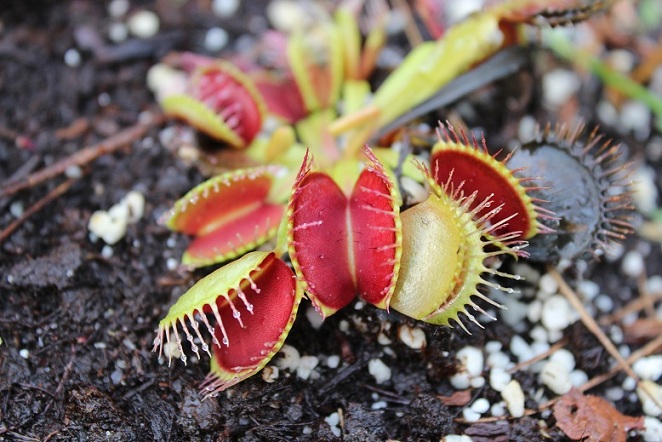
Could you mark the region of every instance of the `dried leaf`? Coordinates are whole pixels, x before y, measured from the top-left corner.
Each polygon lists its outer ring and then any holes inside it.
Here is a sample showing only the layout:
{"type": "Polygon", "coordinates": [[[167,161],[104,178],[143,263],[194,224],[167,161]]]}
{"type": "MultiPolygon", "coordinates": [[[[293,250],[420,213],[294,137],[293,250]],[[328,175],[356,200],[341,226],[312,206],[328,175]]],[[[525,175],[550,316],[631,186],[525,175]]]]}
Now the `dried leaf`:
{"type": "Polygon", "coordinates": [[[644,417],[632,417],[621,414],[607,400],[594,396],[585,396],[578,390],[572,389],[557,402],[554,407],[554,415],[557,421],[557,426],[562,429],[567,436],[574,440],[584,440],[590,442],[625,442],[627,433],[630,429],[644,429],[644,417]]]}
{"type": "Polygon", "coordinates": [[[469,390],[464,390],[460,391],[456,391],[450,396],[437,396],[437,398],[441,400],[444,405],[449,406],[464,406],[468,404],[471,400],[472,396],[472,392],[469,390]]]}

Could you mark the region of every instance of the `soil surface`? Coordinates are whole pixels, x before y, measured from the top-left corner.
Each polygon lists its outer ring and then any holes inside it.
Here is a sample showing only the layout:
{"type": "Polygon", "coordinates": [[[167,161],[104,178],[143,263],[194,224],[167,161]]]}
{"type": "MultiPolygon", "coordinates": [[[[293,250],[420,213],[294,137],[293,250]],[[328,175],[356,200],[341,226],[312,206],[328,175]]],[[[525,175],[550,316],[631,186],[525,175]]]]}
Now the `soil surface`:
{"type": "MultiPolygon", "coordinates": [[[[482,349],[487,341],[500,341],[507,353],[516,330],[504,321],[484,322],[485,330],[470,325],[471,336],[457,329],[438,328],[358,303],[329,318],[316,330],[306,316],[309,305],[305,300],[286,344],[321,361],[308,380],[282,369],[275,381],[268,384],[260,373],[212,399],[202,401],[197,387],[208,371],[208,358],[169,365],[151,352],[157,324],[175,300],[208,271],[170,270],[172,259],[179,259],[189,239],[162,226],[157,221],[176,199],[204,179],[200,171],[165,147],[159,135],[169,123],[151,128],[128,145],[86,165],[67,190],[21,224],[0,246],[0,440],[174,441],[179,440],[302,440],[331,441],[438,440],[446,434],[467,434],[477,441],[566,440],[549,411],[522,418],[470,424],[461,421],[464,405],[447,405],[440,399],[456,393],[448,378],[459,369],[454,354],[468,344],[482,349]],[[90,239],[87,225],[93,211],[112,207],[133,189],[141,192],[146,198],[145,215],[111,248],[90,239]],[[401,324],[424,330],[428,345],[422,350],[411,349],[397,335],[401,324]],[[369,361],[379,358],[391,369],[391,378],[379,385],[369,371],[369,361]],[[332,354],[341,357],[338,367],[326,362],[332,354]]],[[[106,1],[6,1],[0,9],[0,182],[19,179],[140,122],[142,113],[159,111],[145,81],[147,69],[172,49],[204,52],[203,40],[207,28],[221,25],[235,39],[260,32],[266,24],[262,2],[245,2],[233,18],[222,20],[211,15],[209,2],[134,2],[131,10],[143,7],[157,12],[162,22],[156,37],[113,43],[107,38],[110,22],[106,1]]],[[[438,115],[459,109],[469,127],[482,127],[488,139],[498,146],[515,137],[519,120],[526,112],[543,122],[560,119],[541,106],[540,78],[552,56],[534,51],[530,65],[520,73],[474,93],[438,115]]],[[[613,301],[615,311],[639,295],[636,280],[622,275],[620,259],[569,265],[564,274],[573,285],[580,280],[594,281],[613,301]]],[[[579,321],[562,332],[578,366],[589,378],[609,371],[613,361],[591,333],[579,321]]],[[[4,228],[68,178],[61,175],[0,200],[0,226],[4,228]]],[[[536,372],[522,370],[513,374],[525,390],[527,408],[536,410],[541,401],[533,395],[556,396],[542,385],[536,372]]],[[[645,250],[647,275],[660,274],[660,245],[633,235],[626,241],[624,250],[645,250]]],[[[597,84],[579,100],[580,112],[589,125],[598,122],[594,106],[601,93],[597,84]]],[[[661,161],[648,159],[643,150],[648,140],[635,140],[629,133],[616,135],[625,142],[631,157],[659,168],[661,161]]],[[[642,416],[641,403],[626,396],[613,402],[621,413],[642,416]]],[[[488,384],[471,390],[469,400],[484,398],[494,404],[502,397],[488,384]]],[[[623,383],[626,375],[620,374],[589,392],[599,396],[623,383]]],[[[606,125],[602,130],[612,136],[616,130],[606,125]]],[[[533,269],[544,273],[545,267],[531,264],[533,269]]]]}

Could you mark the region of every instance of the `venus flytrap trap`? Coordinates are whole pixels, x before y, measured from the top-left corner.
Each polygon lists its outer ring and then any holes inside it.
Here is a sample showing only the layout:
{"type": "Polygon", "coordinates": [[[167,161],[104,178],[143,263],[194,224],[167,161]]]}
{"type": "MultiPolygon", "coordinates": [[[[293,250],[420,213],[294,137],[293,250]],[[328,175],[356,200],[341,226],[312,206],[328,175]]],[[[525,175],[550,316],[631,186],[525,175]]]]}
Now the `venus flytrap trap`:
{"type": "MultiPolygon", "coordinates": [[[[343,2],[334,19],[328,18],[311,39],[300,31],[267,39],[278,42],[276,53],[281,79],[265,68],[239,57],[243,73],[231,65],[191,54],[178,55],[178,63],[189,72],[187,93],[161,100],[167,114],[183,119],[221,143],[222,173],[199,185],[179,200],[164,220],[168,228],[195,236],[182,259],[191,268],[234,260],[199,281],[175,303],[160,324],[154,350],[177,349],[185,362],[186,346],[198,356],[200,348],[211,356],[211,370],[202,390],[211,396],[260,371],[281,347],[294,321],[301,298],[305,295],[325,318],[359,297],[381,309],[391,309],[430,324],[465,327],[464,318],[482,327],[470,309],[491,318],[481,305],[503,307],[484,293],[493,290],[514,292],[494,280],[521,280],[520,276],[497,269],[495,257],[528,258],[527,241],[537,244],[532,255],[545,262],[599,250],[631,231],[626,215],[630,208],[626,166],[618,165],[619,150],[593,133],[585,145],[578,141],[582,129],[570,133],[562,127],[542,132],[536,141],[504,155],[449,124],[438,127],[436,144],[427,133],[416,146],[423,155],[402,155],[395,147],[403,141],[400,131],[383,138],[380,147],[369,148],[365,143],[382,128],[435,93],[451,79],[515,41],[515,26],[543,19],[554,25],[560,20],[547,2],[510,0],[481,12],[449,30],[441,39],[417,47],[372,95],[367,79],[384,42],[384,20],[378,20],[361,46],[355,2],[343,2]],[[416,203],[406,208],[399,185],[404,176],[423,183],[416,203]],[[588,183],[580,192],[591,204],[564,196],[582,187],[576,180],[588,183]],[[266,244],[276,236],[274,251],[251,251],[266,244]],[[233,162],[238,156],[253,166],[237,168],[233,162]],[[276,117],[276,128],[266,129],[265,118],[276,117]],[[548,162],[565,164],[564,170],[549,169],[548,162]],[[292,96],[291,107],[280,102],[292,96]]],[[[569,0],[552,3],[566,13],[564,21],[577,20],[605,3],[568,10],[569,0]]]]}

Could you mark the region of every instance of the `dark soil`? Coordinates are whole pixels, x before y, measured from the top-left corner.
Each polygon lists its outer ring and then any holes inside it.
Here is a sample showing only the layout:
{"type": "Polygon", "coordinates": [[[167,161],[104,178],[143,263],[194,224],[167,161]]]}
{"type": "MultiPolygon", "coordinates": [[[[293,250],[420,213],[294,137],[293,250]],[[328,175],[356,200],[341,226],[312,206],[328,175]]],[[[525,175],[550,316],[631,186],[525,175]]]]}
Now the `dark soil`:
{"type": "MultiPolygon", "coordinates": [[[[396,338],[397,324],[415,322],[394,313],[389,315],[370,307],[344,309],[315,330],[305,317],[306,301],[287,341],[303,355],[342,355],[339,368],[317,367],[318,379],[304,381],[282,370],[276,382],[265,383],[259,374],[213,399],[202,401],[197,386],[207,373],[208,359],[185,366],[178,361],[169,368],[151,352],[155,328],[174,300],[207,271],[188,273],[167,270],[167,259],[180,257],[188,239],[159,225],[157,221],[179,196],[204,179],[196,168],[182,162],[159,142],[159,128],[152,128],[145,137],[84,167],[84,175],[66,193],[29,218],[0,247],[0,440],[96,440],[131,441],[162,440],[339,440],[324,419],[340,409],[344,420],[343,441],[436,440],[446,434],[468,434],[476,441],[498,440],[525,441],[540,440],[544,431],[553,440],[565,439],[551,417],[538,415],[504,422],[467,425],[456,422],[463,407],[444,405],[437,396],[450,396],[454,391],[447,378],[455,372],[454,353],[462,347],[498,340],[506,346],[515,332],[502,321],[487,323],[484,331],[472,326],[472,334],[416,323],[426,331],[428,346],[422,351],[412,350],[396,338]],[[87,223],[94,210],[107,209],[134,188],[146,196],[146,214],[113,249],[111,257],[102,256],[103,243],[89,240],[87,223]],[[392,370],[392,379],[379,387],[367,370],[368,360],[380,356],[392,370]],[[376,340],[386,321],[394,325],[385,333],[393,340],[391,356],[376,340]],[[370,408],[377,400],[388,403],[385,409],[370,408]],[[348,331],[341,331],[341,320],[349,323],[348,331]]],[[[177,8],[168,1],[136,2],[158,12],[162,20],[160,33],[151,40],[110,44],[104,35],[109,22],[103,1],[5,1],[0,8],[0,181],[21,178],[138,122],[141,113],[157,107],[145,84],[146,70],[171,49],[202,51],[200,40],[209,26],[221,25],[235,37],[247,32],[248,18],[261,15],[258,2],[244,2],[238,16],[225,23],[208,14],[208,1],[190,2],[177,8]],[[63,60],[68,48],[78,48],[83,59],[79,67],[68,67],[63,60]],[[83,33],[99,36],[100,45],[85,47],[83,33]]],[[[536,67],[464,100],[477,109],[482,122],[466,121],[482,126],[497,144],[513,137],[515,122],[525,109],[552,121],[536,100],[536,67]],[[521,102],[509,115],[502,106],[485,104],[488,98],[503,102],[514,94],[521,102]],[[531,85],[524,94],[518,84],[531,85]]],[[[610,364],[605,351],[581,324],[565,331],[579,367],[592,376],[607,371],[610,364]]],[[[619,308],[635,295],[634,285],[619,278],[619,261],[592,266],[582,277],[596,280],[619,308]]],[[[0,200],[0,226],[5,227],[14,220],[9,207],[21,203],[26,210],[65,179],[59,177],[0,200]]],[[[527,392],[542,387],[535,375],[524,371],[515,376],[527,392]]],[[[659,272],[660,252],[656,246],[647,263],[649,273],[659,272]]],[[[487,385],[471,394],[499,402],[500,396],[487,385]]],[[[616,403],[623,413],[642,415],[639,403],[616,403]]],[[[621,385],[623,375],[590,392],[599,395],[606,386],[621,385]]],[[[633,237],[626,245],[630,249],[645,241],[633,237]]],[[[592,122],[591,103],[587,103],[587,119],[592,122]]]]}

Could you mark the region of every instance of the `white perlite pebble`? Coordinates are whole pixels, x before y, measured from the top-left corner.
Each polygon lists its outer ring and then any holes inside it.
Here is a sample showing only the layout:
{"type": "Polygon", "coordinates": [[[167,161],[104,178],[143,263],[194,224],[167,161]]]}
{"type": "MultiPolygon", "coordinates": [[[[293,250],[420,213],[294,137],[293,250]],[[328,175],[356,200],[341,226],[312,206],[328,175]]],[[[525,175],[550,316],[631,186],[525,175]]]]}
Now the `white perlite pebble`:
{"type": "Polygon", "coordinates": [[[453,387],[458,390],[464,390],[469,388],[470,384],[470,379],[469,375],[465,372],[460,372],[450,377],[450,382],[453,387]]]}
{"type": "Polygon", "coordinates": [[[636,381],[634,378],[627,376],[624,380],[622,384],[622,388],[627,391],[631,391],[635,389],[637,385],[636,386],[636,381]]]}
{"type": "Polygon", "coordinates": [[[570,372],[574,370],[576,362],[573,354],[569,351],[565,349],[559,349],[552,354],[548,360],[553,361],[562,365],[565,371],[570,372]]]}
{"type": "Polygon", "coordinates": [[[641,401],[644,413],[650,416],[657,417],[662,414],[662,410],[649,395],[649,394],[656,398],[658,402],[662,402],[662,386],[652,381],[645,380],[640,382],[639,386],[636,391],[640,401],[641,401]],[[648,393],[644,392],[644,388],[648,393]]]}
{"type": "Polygon", "coordinates": [[[633,364],[632,369],[642,380],[646,380],[657,381],[662,375],[662,355],[652,355],[640,359],[633,364]]]}
{"type": "Polygon", "coordinates": [[[510,351],[517,357],[519,362],[527,361],[533,358],[533,353],[528,343],[519,335],[515,335],[511,340],[510,347],[510,351]]]}
{"type": "Polygon", "coordinates": [[[447,435],[443,437],[440,441],[441,442],[471,442],[473,441],[469,436],[465,435],[458,435],[452,434],[454,435],[447,435]]]}
{"type": "Polygon", "coordinates": [[[377,359],[371,359],[368,364],[368,370],[371,375],[375,378],[377,384],[382,384],[391,379],[391,370],[381,359],[375,358],[377,359]]]}
{"type": "Polygon", "coordinates": [[[336,355],[332,355],[327,358],[326,363],[327,367],[334,369],[338,367],[340,363],[340,357],[336,355]]]}
{"type": "Polygon", "coordinates": [[[305,380],[309,379],[313,373],[319,362],[318,358],[314,356],[304,356],[300,358],[300,362],[297,368],[296,372],[298,378],[305,380]]]}
{"type": "Polygon", "coordinates": [[[486,343],[484,347],[486,352],[489,353],[493,353],[500,352],[503,347],[502,343],[498,341],[490,341],[486,343]]]}
{"type": "Polygon", "coordinates": [[[213,27],[208,30],[205,36],[204,42],[204,46],[207,51],[214,52],[220,51],[222,49],[226,46],[229,40],[229,36],[227,32],[223,29],[218,27],[213,27]]]}
{"type": "Polygon", "coordinates": [[[490,414],[493,416],[504,416],[506,411],[505,408],[505,403],[503,400],[492,405],[490,409],[490,414]]]}
{"type": "Polygon", "coordinates": [[[509,357],[504,352],[499,351],[488,355],[486,362],[486,366],[493,368],[499,368],[506,369],[512,364],[509,357]]]}
{"type": "Polygon", "coordinates": [[[136,37],[145,39],[153,37],[158,33],[160,25],[160,21],[157,15],[154,12],[145,10],[137,12],[129,17],[127,24],[129,31],[136,37]]]}
{"type": "Polygon", "coordinates": [[[573,370],[570,374],[570,378],[571,382],[574,387],[579,387],[583,386],[587,381],[588,383],[588,376],[584,371],[580,370],[573,370]]]}
{"type": "Polygon", "coordinates": [[[659,419],[645,415],[644,419],[644,423],[645,429],[641,433],[642,438],[646,441],[662,441],[662,423],[659,419]]]}
{"type": "Polygon", "coordinates": [[[144,214],[144,196],[139,192],[135,191],[131,191],[117,204],[110,208],[108,212],[104,211],[97,211],[92,214],[88,223],[88,228],[92,234],[104,240],[109,245],[113,245],[126,235],[127,224],[137,222],[144,214]]]}
{"type": "Polygon", "coordinates": [[[508,383],[501,393],[502,397],[506,404],[508,411],[512,417],[522,417],[525,411],[524,404],[525,398],[521,386],[517,380],[513,380],[508,383]]]}
{"type": "Polygon", "coordinates": [[[632,193],[635,205],[640,212],[646,215],[651,215],[657,208],[657,204],[658,192],[655,180],[656,180],[656,172],[652,167],[644,166],[639,166],[634,172],[632,179],[633,192],[632,193]]]}
{"type": "Polygon", "coordinates": [[[325,418],[325,421],[329,426],[331,430],[337,438],[341,436],[341,431],[339,427],[338,429],[338,425],[340,422],[340,418],[339,413],[335,412],[325,418]]]}
{"type": "Polygon", "coordinates": [[[324,319],[322,315],[310,304],[306,310],[306,317],[310,323],[313,328],[317,330],[322,326],[324,319]]]}
{"type": "Polygon", "coordinates": [[[480,398],[475,400],[471,406],[471,409],[477,413],[482,414],[486,413],[490,408],[490,404],[488,400],[484,398],[480,398]]]}
{"type": "Polygon", "coordinates": [[[596,306],[601,312],[606,313],[611,313],[613,309],[613,301],[608,295],[602,294],[595,298],[594,302],[596,306]]]}
{"type": "Polygon", "coordinates": [[[545,104],[552,108],[557,108],[567,102],[579,89],[581,82],[577,74],[571,71],[563,69],[556,69],[551,71],[543,76],[543,96],[545,104]]]}
{"type": "Polygon", "coordinates": [[[479,376],[470,379],[470,384],[471,388],[476,389],[483,387],[485,384],[485,378],[481,376],[479,376]]]}
{"type": "Polygon", "coordinates": [[[213,0],[212,5],[212,11],[217,17],[222,18],[227,18],[233,16],[237,10],[240,4],[240,0],[213,0]]]}
{"type": "Polygon", "coordinates": [[[547,273],[540,278],[539,287],[542,292],[551,295],[557,293],[558,289],[558,283],[551,274],[547,273]]]}
{"type": "Polygon", "coordinates": [[[128,212],[127,223],[132,224],[137,222],[143,217],[144,213],[145,201],[144,197],[142,193],[137,191],[130,191],[123,199],[120,204],[124,204],[128,208],[128,212]]]}
{"type": "Polygon", "coordinates": [[[592,281],[585,280],[578,283],[577,288],[577,293],[583,295],[584,299],[590,300],[594,299],[599,293],[600,288],[598,284],[592,281]]]}
{"type": "Polygon", "coordinates": [[[130,5],[129,0],[112,0],[108,5],[107,10],[110,16],[114,18],[119,18],[123,16],[128,12],[130,5]]]}
{"type": "Polygon", "coordinates": [[[644,263],[642,255],[637,251],[630,251],[625,254],[622,261],[621,268],[623,272],[628,276],[635,278],[640,276],[644,270],[644,263]]]}
{"type": "Polygon", "coordinates": [[[549,360],[544,366],[540,374],[540,378],[543,384],[556,394],[562,395],[568,392],[572,387],[572,383],[570,377],[570,373],[563,362],[549,360]]]}
{"type": "Polygon", "coordinates": [[[477,412],[470,408],[466,408],[462,411],[463,417],[467,422],[475,422],[479,420],[481,416],[481,414],[477,412]]]}
{"type": "Polygon", "coordinates": [[[546,300],[544,304],[541,318],[541,322],[544,327],[549,330],[562,330],[573,322],[572,318],[574,317],[571,307],[567,300],[562,295],[553,295],[546,300]]]}
{"type": "Polygon", "coordinates": [[[23,349],[19,350],[19,356],[24,359],[28,359],[30,355],[30,353],[28,349],[23,349]]]}
{"type": "Polygon", "coordinates": [[[282,354],[282,358],[278,359],[276,363],[279,369],[284,370],[286,369],[292,372],[296,370],[300,363],[300,355],[297,349],[289,345],[285,344],[280,348],[279,354],[282,354]]]}
{"type": "Polygon", "coordinates": [[[472,346],[466,346],[456,353],[456,357],[461,365],[472,378],[478,376],[482,373],[484,362],[484,358],[481,350],[472,346]]]}
{"type": "Polygon", "coordinates": [[[23,201],[17,200],[19,201],[14,201],[10,206],[9,210],[11,214],[14,218],[19,218],[23,215],[24,211],[23,201]]]}
{"type": "Polygon", "coordinates": [[[490,385],[494,390],[498,392],[502,392],[511,381],[511,376],[508,372],[501,368],[493,368],[490,372],[490,385]]]}
{"type": "Polygon", "coordinates": [[[425,332],[421,328],[415,327],[410,327],[407,325],[403,325],[398,328],[398,337],[404,344],[413,349],[419,350],[426,347],[426,339],[425,332]]]}
{"type": "Polygon", "coordinates": [[[82,58],[80,54],[77,49],[71,48],[65,52],[64,57],[64,61],[67,66],[72,67],[76,67],[80,66],[82,58]]]}

